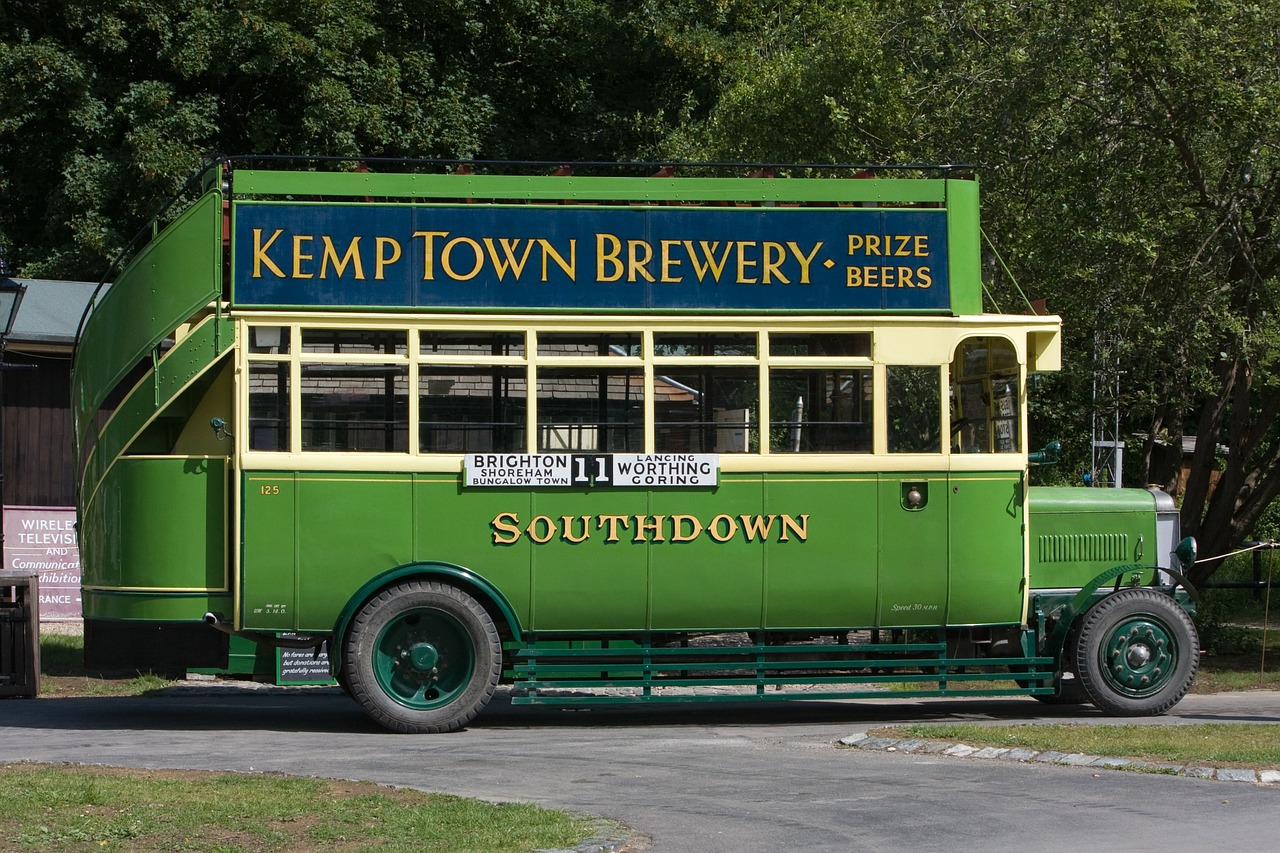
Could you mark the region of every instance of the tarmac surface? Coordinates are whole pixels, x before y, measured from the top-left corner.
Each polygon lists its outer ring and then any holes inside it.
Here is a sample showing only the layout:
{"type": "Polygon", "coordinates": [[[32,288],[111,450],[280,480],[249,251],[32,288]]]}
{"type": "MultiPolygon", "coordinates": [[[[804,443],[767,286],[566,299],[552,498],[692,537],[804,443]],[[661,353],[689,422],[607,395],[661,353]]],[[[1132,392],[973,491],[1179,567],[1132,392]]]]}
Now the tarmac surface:
{"type": "MultiPolygon", "coordinates": [[[[866,744],[868,729],[899,722],[1044,723],[1132,723],[1085,709],[1046,706],[1028,699],[900,700],[795,703],[778,706],[674,705],[567,710],[513,705],[501,696],[467,730],[453,735],[405,736],[380,731],[336,688],[253,688],[193,682],[141,697],[91,697],[0,701],[0,761],[65,762],[133,767],[271,772],[365,780],[500,801],[517,800],[615,819],[631,829],[626,850],[683,851],[1020,851],[1077,851],[1083,848],[1165,851],[1277,849],[1280,832],[1280,784],[1208,778],[1122,771],[1079,761],[1028,760],[866,744]]],[[[1144,720],[1156,726],[1211,722],[1280,723],[1280,691],[1189,696],[1165,716],[1144,720]]],[[[617,851],[624,845],[604,838],[598,848],[617,851]]]]}

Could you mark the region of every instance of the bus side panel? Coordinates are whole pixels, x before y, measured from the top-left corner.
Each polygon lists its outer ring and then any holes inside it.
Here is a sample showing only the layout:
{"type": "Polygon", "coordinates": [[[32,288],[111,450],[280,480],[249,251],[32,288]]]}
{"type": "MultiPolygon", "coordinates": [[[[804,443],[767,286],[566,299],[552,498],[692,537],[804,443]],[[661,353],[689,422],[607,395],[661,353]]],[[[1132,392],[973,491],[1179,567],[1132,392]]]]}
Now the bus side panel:
{"type": "Polygon", "coordinates": [[[361,585],[382,572],[413,561],[413,499],[411,478],[407,475],[333,473],[297,476],[298,545],[297,592],[299,630],[331,631],[337,616],[361,585]]]}
{"type": "Polygon", "coordinates": [[[758,516],[762,508],[762,493],[759,475],[746,478],[726,478],[713,490],[676,490],[650,493],[651,517],[666,516],[662,529],[667,541],[658,543],[651,534],[646,536],[652,568],[651,593],[651,627],[655,630],[678,629],[741,629],[762,625],[763,569],[764,544],[747,541],[743,519],[758,516]],[[687,542],[670,541],[678,535],[667,527],[675,514],[694,516],[705,528],[701,534],[687,542]]]}
{"type": "Polygon", "coordinates": [[[1022,620],[1024,589],[1023,505],[1020,473],[994,472],[989,474],[952,474],[950,482],[950,586],[947,623],[951,625],[1013,623],[1022,620]]]}
{"type": "Polygon", "coordinates": [[[484,578],[503,595],[526,631],[531,628],[530,599],[530,570],[531,552],[535,546],[523,532],[533,514],[530,510],[532,497],[528,489],[482,489],[460,490],[458,475],[417,475],[415,482],[415,559],[419,561],[439,561],[458,565],[484,578]],[[518,537],[510,530],[517,527],[521,531],[518,537]]]}
{"type": "Polygon", "coordinates": [[[297,563],[297,475],[270,471],[251,471],[244,476],[243,521],[243,552],[241,568],[241,618],[245,629],[252,630],[292,631],[297,628],[297,595],[294,589],[294,567],[297,563]]]}
{"type": "Polygon", "coordinates": [[[948,507],[949,490],[947,478],[925,473],[896,473],[881,475],[879,483],[879,605],[877,625],[884,627],[925,627],[945,624],[948,587],[948,507]],[[913,506],[912,491],[921,496],[913,506]]]}
{"type": "Polygon", "coordinates": [[[771,628],[795,628],[867,626],[875,624],[877,600],[877,485],[875,476],[817,478],[773,475],[766,480],[766,514],[787,514],[798,521],[803,514],[806,536],[802,541],[792,532],[786,541],[779,541],[780,519],[774,521],[775,529],[766,545],[765,626],[771,628]]]}
{"type": "Polygon", "coordinates": [[[103,482],[87,510],[86,565],[83,581],[84,585],[159,590],[226,590],[225,461],[218,458],[119,458],[103,482]]]}
{"type": "Polygon", "coordinates": [[[243,476],[243,534],[241,578],[243,627],[252,630],[291,631],[297,628],[297,606],[295,588],[297,490],[294,473],[250,472],[243,476]]]}
{"type": "Polygon", "coordinates": [[[543,491],[531,495],[529,523],[522,541],[528,542],[532,603],[531,624],[536,631],[587,630],[639,630],[645,628],[648,615],[649,566],[645,546],[634,543],[637,516],[644,517],[649,509],[644,492],[611,493],[606,496],[579,492],[543,491]],[[545,538],[553,528],[556,534],[542,545],[534,540],[545,538]],[[585,541],[571,542],[586,535],[585,541]],[[603,518],[610,515],[621,517],[616,519],[603,518]]]}

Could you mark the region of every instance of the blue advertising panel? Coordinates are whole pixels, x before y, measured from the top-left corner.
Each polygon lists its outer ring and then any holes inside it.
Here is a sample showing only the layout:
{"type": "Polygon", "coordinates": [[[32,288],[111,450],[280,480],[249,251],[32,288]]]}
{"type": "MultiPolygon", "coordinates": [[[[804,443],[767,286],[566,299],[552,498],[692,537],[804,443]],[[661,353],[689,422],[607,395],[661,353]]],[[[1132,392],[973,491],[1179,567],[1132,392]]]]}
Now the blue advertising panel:
{"type": "Polygon", "coordinates": [[[635,207],[434,206],[237,202],[234,207],[233,302],[245,307],[566,309],[944,311],[950,308],[946,210],[938,209],[635,207]]]}

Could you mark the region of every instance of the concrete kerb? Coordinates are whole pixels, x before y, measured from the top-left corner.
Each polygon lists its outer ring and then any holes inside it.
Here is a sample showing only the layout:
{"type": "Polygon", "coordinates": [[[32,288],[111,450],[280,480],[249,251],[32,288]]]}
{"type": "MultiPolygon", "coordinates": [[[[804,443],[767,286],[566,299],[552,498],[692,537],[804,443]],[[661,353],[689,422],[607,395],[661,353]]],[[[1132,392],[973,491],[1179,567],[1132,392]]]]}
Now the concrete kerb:
{"type": "Polygon", "coordinates": [[[839,745],[848,748],[889,753],[900,752],[910,754],[935,754],[955,757],[1026,763],[1030,762],[1102,769],[1148,772],[1227,782],[1245,782],[1263,785],[1280,785],[1280,771],[1171,764],[1116,757],[1100,756],[1078,753],[1069,754],[1020,748],[977,747],[961,743],[916,739],[877,737],[862,732],[839,739],[839,745]]]}

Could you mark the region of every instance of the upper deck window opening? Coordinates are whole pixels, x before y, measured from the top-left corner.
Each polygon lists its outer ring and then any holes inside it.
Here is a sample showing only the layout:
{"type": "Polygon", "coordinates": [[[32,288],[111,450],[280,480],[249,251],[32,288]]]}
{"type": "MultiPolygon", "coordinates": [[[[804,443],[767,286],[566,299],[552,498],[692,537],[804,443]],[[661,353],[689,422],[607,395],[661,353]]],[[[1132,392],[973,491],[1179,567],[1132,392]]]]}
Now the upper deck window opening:
{"type": "Polygon", "coordinates": [[[758,351],[757,336],[754,332],[745,333],[731,332],[697,333],[654,333],[654,352],[656,356],[689,357],[726,356],[743,356],[754,357],[758,351]]]}
{"type": "Polygon", "coordinates": [[[302,333],[302,353],[361,355],[383,354],[405,355],[407,351],[407,331],[401,330],[303,328],[302,333]]]}
{"type": "Polygon", "coordinates": [[[527,382],[524,368],[511,366],[467,367],[434,364],[423,366],[419,374],[420,451],[431,453],[495,451],[500,452],[523,452],[525,448],[525,429],[527,405],[527,382]]]}
{"type": "Polygon", "coordinates": [[[303,451],[390,452],[406,452],[408,448],[408,365],[353,363],[303,363],[301,377],[302,409],[301,413],[302,447],[303,451]]]}
{"type": "Polygon", "coordinates": [[[886,396],[887,418],[887,448],[890,453],[937,453],[941,451],[941,368],[932,366],[916,366],[892,365],[887,368],[886,396]]]}
{"type": "Polygon", "coordinates": [[[873,372],[869,369],[777,369],[770,372],[770,415],[769,434],[771,453],[871,453],[873,444],[873,372]]]}
{"type": "Polygon", "coordinates": [[[771,356],[848,357],[871,358],[871,332],[850,332],[848,333],[771,333],[769,337],[769,351],[771,356]]]}
{"type": "Polygon", "coordinates": [[[640,332],[614,332],[576,333],[538,333],[537,354],[541,357],[571,357],[622,356],[637,357],[642,354],[642,344],[640,332]]]}
{"type": "Polygon", "coordinates": [[[747,453],[759,450],[759,373],[755,367],[706,365],[664,369],[654,380],[654,427],[655,451],[661,453],[747,453]]]}
{"type": "Polygon", "coordinates": [[[547,368],[539,368],[537,393],[538,451],[543,452],[566,450],[604,452],[641,452],[644,448],[644,377],[641,368],[547,368]]]}
{"type": "Polygon", "coordinates": [[[503,356],[522,357],[525,353],[525,334],[517,332],[483,332],[422,330],[419,334],[419,353],[425,356],[503,356]]]}

